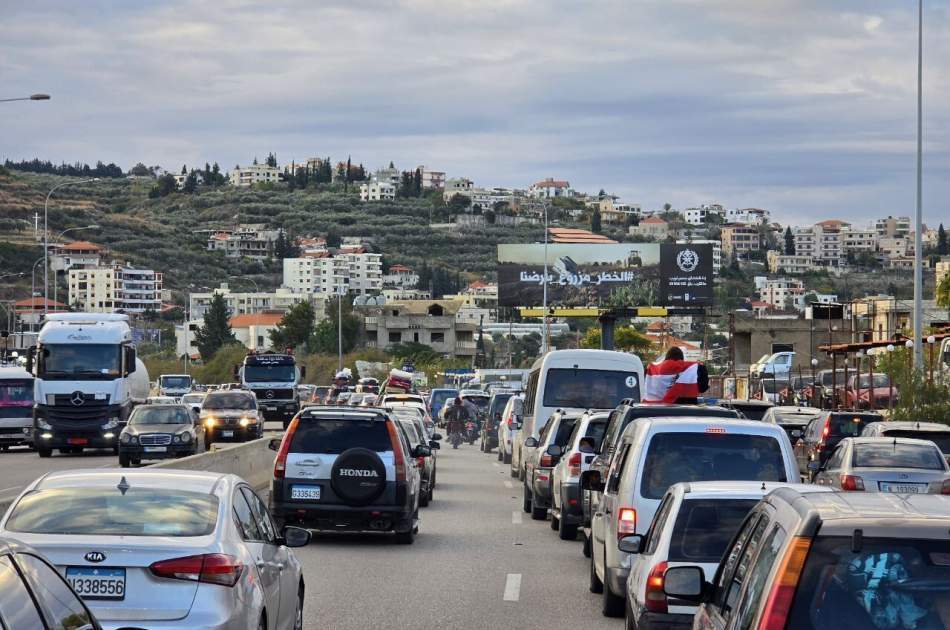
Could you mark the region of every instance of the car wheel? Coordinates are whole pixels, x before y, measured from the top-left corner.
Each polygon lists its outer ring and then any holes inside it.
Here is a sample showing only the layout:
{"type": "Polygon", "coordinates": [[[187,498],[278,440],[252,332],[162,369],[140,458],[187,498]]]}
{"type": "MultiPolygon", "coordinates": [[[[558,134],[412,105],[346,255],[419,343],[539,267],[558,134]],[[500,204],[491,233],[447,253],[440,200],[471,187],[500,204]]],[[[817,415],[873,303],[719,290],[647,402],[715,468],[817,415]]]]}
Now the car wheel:
{"type": "Polygon", "coordinates": [[[559,530],[559,526],[560,520],[553,515],[553,513],[552,513],[550,521],[550,526],[552,530],[553,531],[557,531],[559,530]]]}
{"type": "Polygon", "coordinates": [[[47,458],[51,457],[52,453],[52,449],[47,448],[37,447],[36,450],[40,458],[47,458]]]}
{"type": "Polygon", "coordinates": [[[305,591],[304,586],[302,583],[298,589],[297,604],[295,616],[294,627],[293,625],[294,630],[303,630],[303,614],[305,597],[304,599],[305,591]]]}
{"type": "MultiPolygon", "coordinates": [[[[625,604],[625,597],[614,594],[609,583],[605,580],[603,584],[602,614],[607,617],[619,617],[624,614],[625,604]]],[[[605,561],[605,578],[606,576],[606,559],[605,561]]]]}
{"type": "Polygon", "coordinates": [[[532,520],[544,520],[547,518],[548,510],[546,507],[542,507],[532,506],[531,516],[532,520]]]}
{"type": "Polygon", "coordinates": [[[131,464],[131,460],[128,454],[122,452],[119,456],[119,465],[123,468],[128,468],[131,464]]]}
{"type": "Polygon", "coordinates": [[[267,626],[265,614],[263,612],[259,621],[258,626],[258,630],[267,630],[267,626]]]}
{"type": "Polygon", "coordinates": [[[500,449],[499,449],[497,453],[497,461],[501,462],[503,459],[503,455],[500,449]]]}
{"type": "Polygon", "coordinates": [[[509,464],[511,463],[511,454],[506,452],[503,457],[503,462],[509,464]]]}
{"type": "Polygon", "coordinates": [[[429,495],[428,490],[426,493],[420,494],[419,503],[419,507],[424,507],[428,506],[429,502],[429,495]]]}
{"type": "Polygon", "coordinates": [[[523,511],[526,513],[532,513],[532,500],[531,495],[527,487],[527,484],[523,484],[523,511]]]}
{"type": "Polygon", "coordinates": [[[564,540],[576,540],[578,529],[578,525],[574,524],[566,524],[563,518],[559,520],[558,531],[559,539],[564,540]]]}
{"type": "MultiPolygon", "coordinates": [[[[511,467],[509,471],[510,475],[512,478],[516,478],[518,475],[518,474],[515,468],[511,467]]],[[[510,461],[509,459],[509,463],[510,465],[510,461]]]]}
{"type": "Polygon", "coordinates": [[[597,576],[593,558],[591,553],[589,584],[589,591],[592,593],[598,594],[603,592],[603,582],[597,576]]]}
{"type": "Polygon", "coordinates": [[[583,535],[583,542],[582,551],[584,556],[588,558],[592,557],[591,542],[590,537],[586,535],[583,535]]]}

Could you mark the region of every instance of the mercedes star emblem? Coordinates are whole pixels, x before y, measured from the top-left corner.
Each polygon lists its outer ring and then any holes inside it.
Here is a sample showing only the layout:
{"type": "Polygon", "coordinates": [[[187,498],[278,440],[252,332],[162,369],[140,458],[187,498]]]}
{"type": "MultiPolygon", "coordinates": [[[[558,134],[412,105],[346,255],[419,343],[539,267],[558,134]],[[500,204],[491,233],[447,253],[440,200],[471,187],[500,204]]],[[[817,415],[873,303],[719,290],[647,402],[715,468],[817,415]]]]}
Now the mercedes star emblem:
{"type": "Polygon", "coordinates": [[[70,403],[75,406],[80,406],[84,404],[85,400],[84,394],[79,391],[74,391],[70,396],[70,403]]]}
{"type": "Polygon", "coordinates": [[[273,391],[274,390],[267,390],[265,394],[266,398],[271,399],[273,399],[275,395],[273,391]]]}

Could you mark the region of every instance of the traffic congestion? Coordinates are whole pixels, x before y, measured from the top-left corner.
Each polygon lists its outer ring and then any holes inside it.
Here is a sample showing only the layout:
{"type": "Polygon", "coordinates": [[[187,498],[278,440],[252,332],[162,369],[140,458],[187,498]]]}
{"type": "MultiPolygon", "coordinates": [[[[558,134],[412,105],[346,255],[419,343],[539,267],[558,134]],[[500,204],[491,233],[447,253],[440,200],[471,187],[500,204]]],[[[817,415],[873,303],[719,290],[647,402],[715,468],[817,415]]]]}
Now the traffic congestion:
{"type": "MultiPolygon", "coordinates": [[[[56,456],[44,451],[44,425],[56,410],[35,414],[39,442],[27,445],[41,461],[79,460],[77,467],[40,474],[11,500],[0,523],[1,614],[7,628],[261,628],[362,627],[377,610],[353,594],[346,614],[327,624],[327,607],[339,607],[309,582],[326,580],[324,554],[341,576],[368,562],[421,562],[422,573],[432,569],[423,551],[395,556],[387,548],[438,540],[447,581],[431,595],[437,606],[485,585],[461,561],[463,550],[452,560],[460,518],[494,546],[545,545],[540,571],[549,558],[562,574],[550,594],[585,604],[589,628],[624,623],[626,628],[946,628],[950,622],[950,432],[940,423],[891,421],[876,411],[776,405],[766,401],[707,399],[705,366],[685,360],[675,348],[646,365],[634,354],[601,350],[553,350],[538,358],[529,370],[492,370],[427,390],[416,387],[410,364],[379,377],[354,378],[350,369],[339,371],[331,385],[305,385],[291,355],[250,353],[235,371],[237,383],[199,384],[187,375],[161,375],[125,421],[99,428],[115,434],[103,466],[101,444],[65,436],[56,456]],[[271,402],[280,377],[294,386],[292,414],[271,402]],[[239,469],[233,460],[255,458],[264,464],[239,469]],[[497,523],[495,512],[508,508],[511,522],[497,523]],[[84,449],[94,453],[94,467],[84,467],[84,449]]],[[[494,599],[482,602],[505,620],[536,576],[524,570],[496,576],[494,599]]],[[[438,622],[480,628],[478,617],[454,614],[438,622]]],[[[50,375],[28,362],[26,375],[50,375]]],[[[445,627],[421,617],[418,627],[445,627]]]]}

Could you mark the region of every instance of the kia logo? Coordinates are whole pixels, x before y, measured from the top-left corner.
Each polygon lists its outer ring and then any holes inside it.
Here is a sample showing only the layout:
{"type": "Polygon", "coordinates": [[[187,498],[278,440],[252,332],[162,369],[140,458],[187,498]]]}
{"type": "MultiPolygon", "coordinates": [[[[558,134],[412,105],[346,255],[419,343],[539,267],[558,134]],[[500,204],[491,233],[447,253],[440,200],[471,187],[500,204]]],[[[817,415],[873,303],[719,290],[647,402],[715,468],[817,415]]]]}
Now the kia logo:
{"type": "Polygon", "coordinates": [[[98,563],[103,562],[106,558],[105,554],[101,552],[96,551],[92,551],[85,554],[84,557],[85,560],[92,563],[98,563]]]}
{"type": "Polygon", "coordinates": [[[85,400],[84,394],[79,391],[74,391],[70,396],[70,403],[75,406],[80,406],[84,404],[85,400]]]}
{"type": "Polygon", "coordinates": [[[275,395],[273,390],[267,390],[265,394],[266,398],[271,399],[273,399],[275,395]]]}

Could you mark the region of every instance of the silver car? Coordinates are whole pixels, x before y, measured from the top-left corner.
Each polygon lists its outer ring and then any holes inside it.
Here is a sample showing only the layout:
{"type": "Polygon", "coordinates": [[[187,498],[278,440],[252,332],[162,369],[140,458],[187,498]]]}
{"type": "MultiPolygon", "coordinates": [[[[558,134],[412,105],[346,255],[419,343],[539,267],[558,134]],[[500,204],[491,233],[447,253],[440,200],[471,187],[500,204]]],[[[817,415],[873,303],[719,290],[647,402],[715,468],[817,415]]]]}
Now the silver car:
{"type": "Polygon", "coordinates": [[[0,536],[16,538],[42,552],[88,605],[105,630],[143,626],[154,630],[203,629],[295,630],[302,628],[304,587],[300,564],[289,548],[308,544],[310,532],[291,526],[278,533],[262,501],[242,479],[234,475],[182,470],[85,469],[50,473],[33,482],[10,507],[0,523],[0,536]]]}
{"type": "MultiPolygon", "coordinates": [[[[861,437],[843,439],[825,463],[817,472],[814,483],[847,491],[877,492],[907,494],[950,494],[950,467],[943,455],[932,441],[904,438],[878,437],[870,438],[861,437]]],[[[808,464],[817,469],[818,462],[808,464]]]]}

